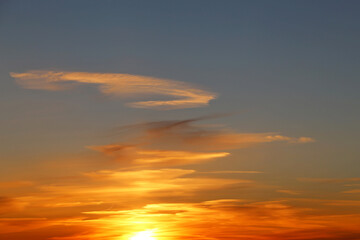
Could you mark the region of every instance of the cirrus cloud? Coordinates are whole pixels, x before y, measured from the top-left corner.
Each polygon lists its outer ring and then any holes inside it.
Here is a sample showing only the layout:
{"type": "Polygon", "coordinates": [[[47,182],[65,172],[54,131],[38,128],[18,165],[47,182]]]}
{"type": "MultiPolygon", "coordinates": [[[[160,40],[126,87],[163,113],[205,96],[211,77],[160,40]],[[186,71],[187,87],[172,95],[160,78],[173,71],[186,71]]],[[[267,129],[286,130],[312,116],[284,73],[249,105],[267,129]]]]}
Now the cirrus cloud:
{"type": "Polygon", "coordinates": [[[11,72],[10,74],[20,86],[30,89],[36,89],[52,91],[56,91],[67,90],[75,87],[79,84],[96,84],[102,94],[115,96],[128,97],[148,95],[151,96],[153,95],[168,96],[175,98],[170,100],[158,100],[131,102],[126,105],[136,108],[147,108],[163,110],[199,107],[208,105],[210,100],[216,99],[216,94],[199,88],[184,82],[146,76],[117,73],[102,73],[80,72],[46,71],[30,71],[22,73],[17,73],[11,72]]]}

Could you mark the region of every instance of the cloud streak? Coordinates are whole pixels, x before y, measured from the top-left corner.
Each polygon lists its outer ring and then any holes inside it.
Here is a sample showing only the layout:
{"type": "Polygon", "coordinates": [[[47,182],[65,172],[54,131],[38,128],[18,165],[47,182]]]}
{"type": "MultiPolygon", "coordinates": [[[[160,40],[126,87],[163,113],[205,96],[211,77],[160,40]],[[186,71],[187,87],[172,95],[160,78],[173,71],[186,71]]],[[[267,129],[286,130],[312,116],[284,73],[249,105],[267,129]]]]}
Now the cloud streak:
{"type": "Polygon", "coordinates": [[[200,152],[182,151],[164,150],[144,149],[133,145],[111,144],[112,145],[94,146],[89,146],[90,149],[95,150],[104,154],[111,157],[120,162],[126,163],[130,165],[141,166],[169,166],[182,165],[195,164],[220,158],[230,155],[229,153],[225,152],[200,152]]]}
{"type": "Polygon", "coordinates": [[[264,143],[281,142],[296,144],[301,144],[314,142],[315,140],[309,137],[290,137],[274,133],[239,133],[232,130],[221,127],[212,127],[196,124],[199,121],[213,118],[217,116],[210,116],[204,117],[190,119],[169,121],[165,121],[149,122],[126,126],[118,129],[118,133],[125,130],[139,131],[140,135],[138,139],[138,143],[149,144],[147,143],[166,145],[171,145],[175,147],[179,146],[184,147],[194,147],[206,150],[221,150],[245,148],[264,143]]]}
{"type": "Polygon", "coordinates": [[[360,178],[299,178],[298,181],[314,183],[331,183],[338,184],[343,183],[356,182],[360,182],[360,178]]]}
{"type": "Polygon", "coordinates": [[[32,89],[36,89],[52,91],[59,91],[71,89],[80,84],[90,84],[98,86],[99,91],[106,95],[125,97],[160,96],[169,96],[174,99],[168,100],[151,100],[132,102],[126,105],[136,108],[146,108],[164,110],[200,107],[208,105],[210,100],[216,99],[216,94],[199,88],[187,83],[178,81],[138,75],[115,73],[101,73],[79,72],[45,71],[29,71],[22,73],[9,73],[21,87],[32,89]]]}

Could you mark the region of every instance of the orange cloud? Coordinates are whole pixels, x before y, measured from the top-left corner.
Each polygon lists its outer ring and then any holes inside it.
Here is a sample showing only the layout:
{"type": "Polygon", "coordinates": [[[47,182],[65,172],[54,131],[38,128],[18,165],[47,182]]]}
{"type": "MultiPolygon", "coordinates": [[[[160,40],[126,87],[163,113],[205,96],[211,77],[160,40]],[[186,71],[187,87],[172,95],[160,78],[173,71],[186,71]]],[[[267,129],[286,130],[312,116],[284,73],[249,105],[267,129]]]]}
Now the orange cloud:
{"type": "Polygon", "coordinates": [[[157,78],[137,75],[114,73],[100,73],[78,72],[37,71],[31,71],[23,73],[9,73],[14,78],[15,78],[18,84],[25,88],[57,91],[70,89],[79,84],[95,84],[103,94],[117,96],[126,97],[151,95],[169,96],[176,99],[168,100],[143,101],[128,103],[129,107],[142,108],[164,109],[162,110],[199,107],[208,105],[209,101],[216,98],[216,94],[203,90],[186,83],[178,81],[157,78]]]}
{"type": "Polygon", "coordinates": [[[156,145],[157,144],[167,145],[172,147],[181,146],[181,147],[200,148],[210,150],[235,149],[253,146],[258,144],[274,142],[301,143],[305,143],[314,142],[314,139],[307,137],[299,137],[299,138],[280,135],[276,133],[238,133],[228,129],[220,128],[210,128],[207,126],[195,125],[194,123],[198,121],[215,117],[213,116],[198,118],[174,121],[166,121],[150,122],[128,126],[118,129],[121,130],[128,129],[140,132],[140,136],[137,140],[139,143],[156,145]]]}
{"type": "Polygon", "coordinates": [[[296,195],[301,194],[299,192],[291,190],[281,189],[279,190],[277,190],[277,192],[282,193],[293,195],[296,195]]]}
{"type": "MultiPolygon", "coordinates": [[[[272,133],[235,133],[220,132],[216,133],[201,134],[190,138],[186,140],[190,144],[195,144],[214,149],[221,149],[240,148],[249,147],[258,144],[263,143],[278,142],[301,143],[313,142],[313,140],[306,140],[308,141],[300,140],[304,138],[294,138],[280,135],[272,133]]],[[[309,137],[305,139],[310,139],[309,137]]]]}
{"type": "Polygon", "coordinates": [[[166,166],[183,165],[194,164],[219,158],[228,156],[230,154],[226,152],[199,152],[181,151],[159,150],[152,150],[142,149],[136,146],[132,145],[112,144],[113,145],[95,146],[89,146],[88,148],[101,152],[108,156],[114,157],[116,160],[124,162],[133,164],[137,166],[166,166]]]}
{"type": "Polygon", "coordinates": [[[98,231],[85,237],[94,237],[98,239],[128,239],[129,234],[147,229],[153,229],[158,240],[171,239],[175,240],[180,239],[238,239],[242,240],[249,239],[262,239],[266,240],[285,239],[311,239],[315,240],[322,239],[358,239],[347,237],[352,236],[360,237],[360,232],[356,224],[360,219],[360,214],[336,215],[321,215],[306,213],[307,209],[298,208],[290,205],[283,201],[251,202],[235,199],[219,199],[219,200],[196,203],[169,203],[149,204],[139,208],[123,210],[90,211],[84,213],[98,217],[87,223],[91,226],[98,226],[98,231]]]}
{"type": "Polygon", "coordinates": [[[237,188],[250,187],[254,185],[253,181],[241,179],[227,179],[210,177],[206,176],[202,177],[189,176],[197,172],[193,170],[183,169],[155,169],[153,170],[144,170],[122,171],[106,170],[84,173],[82,177],[75,178],[71,181],[63,181],[63,179],[53,179],[49,182],[37,185],[32,191],[27,191],[25,195],[22,193],[15,198],[0,198],[0,212],[8,214],[7,217],[31,216],[32,217],[71,216],[75,213],[84,208],[89,209],[112,205],[117,205],[126,203],[130,205],[140,202],[142,203],[152,201],[157,198],[170,199],[175,197],[179,198],[195,196],[200,193],[205,194],[214,190],[225,190],[228,188],[237,188]]]}
{"type": "Polygon", "coordinates": [[[354,206],[355,207],[360,207],[360,200],[349,200],[329,199],[325,199],[307,198],[292,198],[286,200],[291,200],[292,202],[299,203],[304,206],[304,202],[307,205],[316,205],[316,207],[319,207],[319,205],[328,206],[350,207],[355,210],[354,206]]]}
{"type": "Polygon", "coordinates": [[[343,193],[347,193],[352,194],[360,193],[360,189],[355,189],[351,190],[343,191],[343,193]]]}
{"type": "MultiPolygon", "coordinates": [[[[210,178],[209,177],[199,178],[185,176],[196,172],[194,170],[174,169],[158,169],[156,170],[117,171],[103,171],[88,173],[84,175],[98,181],[103,181],[107,187],[85,189],[86,192],[93,193],[121,193],[125,194],[130,197],[131,195],[135,196],[139,195],[152,197],[163,196],[182,196],[191,195],[199,191],[202,191],[214,189],[223,189],[229,186],[237,184],[251,184],[253,181],[240,179],[232,179],[210,178]]],[[[54,187],[51,191],[57,192],[59,187],[54,187]]],[[[67,186],[62,190],[67,191],[67,186]]]]}
{"type": "Polygon", "coordinates": [[[0,182],[0,188],[16,188],[29,186],[33,185],[33,183],[29,181],[10,181],[6,182],[0,182]]]}
{"type": "Polygon", "coordinates": [[[16,201],[13,198],[5,196],[0,196],[0,214],[2,214],[15,211],[18,209],[18,205],[16,201]]]}
{"type": "MultiPolygon", "coordinates": [[[[86,173],[81,177],[74,178],[70,181],[64,181],[60,178],[48,179],[43,183],[37,182],[35,186],[31,186],[32,191],[26,191],[13,198],[5,197],[0,197],[0,239],[14,240],[27,239],[84,239],[88,238],[87,234],[91,234],[92,238],[99,239],[110,239],[119,237],[117,232],[108,233],[101,232],[97,236],[100,226],[91,226],[94,222],[103,220],[104,216],[96,217],[90,216],[84,212],[103,211],[108,209],[130,208],[135,205],[151,202],[157,199],[169,199],[193,196],[205,191],[221,190],[230,187],[251,185],[253,181],[237,179],[227,179],[204,177],[193,177],[187,176],[196,172],[194,170],[178,169],[157,169],[155,170],[120,171],[105,170],[86,173]],[[72,228],[75,231],[67,231],[72,228]]],[[[122,229],[124,234],[129,233],[128,229],[122,229]]]]}
{"type": "MultiPolygon", "coordinates": [[[[0,240],[20,240],[24,239],[37,240],[86,240],[90,239],[105,240],[128,240],[137,233],[148,230],[153,232],[157,240],[178,240],[183,239],[202,240],[206,239],[217,240],[235,239],[244,240],[287,240],[291,239],[316,240],[358,239],[360,235],[358,224],[360,220],[360,214],[354,211],[350,214],[339,211],[326,211],[318,212],[317,208],[305,207],[298,207],[289,201],[282,200],[270,201],[258,201],[242,199],[218,199],[196,202],[182,199],[183,196],[196,195],[203,197],[202,191],[211,191],[216,192],[227,187],[239,184],[253,186],[251,181],[238,179],[204,178],[198,178],[190,176],[196,171],[185,169],[147,169],[149,170],[125,171],[105,170],[85,173],[82,178],[77,178],[69,182],[64,182],[58,178],[56,182],[37,185],[38,191],[26,196],[20,196],[14,199],[6,198],[0,199],[0,203],[7,209],[16,202],[22,203],[24,207],[18,213],[8,216],[9,212],[3,212],[0,216],[0,240]]],[[[328,206],[340,207],[345,206],[356,207],[360,206],[359,201],[340,201],[308,199],[310,203],[318,202],[328,206]]]]}

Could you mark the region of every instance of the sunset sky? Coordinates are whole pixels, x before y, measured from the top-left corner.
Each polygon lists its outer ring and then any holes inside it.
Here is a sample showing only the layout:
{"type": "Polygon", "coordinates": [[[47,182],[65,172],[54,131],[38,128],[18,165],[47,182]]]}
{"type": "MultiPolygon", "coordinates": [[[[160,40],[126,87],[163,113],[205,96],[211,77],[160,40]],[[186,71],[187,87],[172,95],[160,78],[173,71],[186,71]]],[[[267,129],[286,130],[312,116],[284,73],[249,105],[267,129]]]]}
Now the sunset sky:
{"type": "Polygon", "coordinates": [[[176,1],[154,0],[63,0],[2,0],[0,4],[0,125],[0,240],[328,240],[360,240],[360,153],[359,149],[360,119],[360,1],[320,0],[314,1],[262,0],[180,0],[176,1]]]}

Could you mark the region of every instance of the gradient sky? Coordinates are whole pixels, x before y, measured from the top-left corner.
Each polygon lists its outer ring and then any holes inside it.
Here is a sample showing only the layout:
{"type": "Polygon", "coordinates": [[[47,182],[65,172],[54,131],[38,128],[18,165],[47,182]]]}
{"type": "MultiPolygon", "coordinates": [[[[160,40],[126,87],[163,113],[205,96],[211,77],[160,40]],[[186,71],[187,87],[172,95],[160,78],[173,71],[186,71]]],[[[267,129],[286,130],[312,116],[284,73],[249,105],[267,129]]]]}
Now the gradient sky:
{"type": "Polygon", "coordinates": [[[360,177],[359,173],[360,71],[360,5],[359,1],[229,1],[105,1],[6,0],[0,2],[0,109],[1,113],[0,208],[0,239],[59,240],[170,240],[185,239],[238,240],[309,239],[313,240],[360,239],[360,177]]]}

